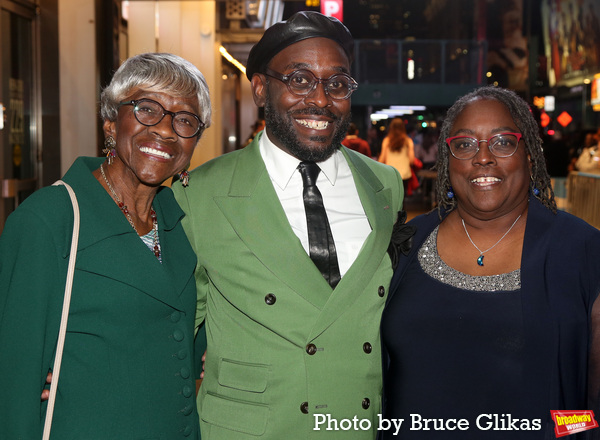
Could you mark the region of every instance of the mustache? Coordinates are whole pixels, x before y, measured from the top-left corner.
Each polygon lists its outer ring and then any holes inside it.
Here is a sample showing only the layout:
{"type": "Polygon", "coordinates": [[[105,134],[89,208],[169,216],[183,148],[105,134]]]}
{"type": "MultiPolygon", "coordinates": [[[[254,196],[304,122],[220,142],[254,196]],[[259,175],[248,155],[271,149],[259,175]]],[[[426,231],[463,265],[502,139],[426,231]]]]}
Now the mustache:
{"type": "Polygon", "coordinates": [[[338,120],[339,119],[335,114],[330,111],[326,109],[309,107],[309,108],[292,111],[288,113],[291,117],[302,116],[325,116],[334,120],[338,120]]]}

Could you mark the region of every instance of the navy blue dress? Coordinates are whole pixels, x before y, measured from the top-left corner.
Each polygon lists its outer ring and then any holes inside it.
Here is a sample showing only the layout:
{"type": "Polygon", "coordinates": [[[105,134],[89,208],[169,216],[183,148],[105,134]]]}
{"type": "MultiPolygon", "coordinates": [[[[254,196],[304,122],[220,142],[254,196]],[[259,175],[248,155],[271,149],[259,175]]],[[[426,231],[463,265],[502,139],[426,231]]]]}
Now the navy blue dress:
{"type": "MultiPolygon", "coordinates": [[[[493,277],[470,277],[455,271],[444,264],[433,249],[429,258],[416,258],[412,260],[396,292],[386,307],[382,320],[382,341],[389,356],[389,366],[386,385],[388,397],[386,416],[405,419],[397,434],[395,429],[384,432],[383,439],[429,439],[506,438],[508,432],[488,429],[496,420],[486,414],[504,414],[509,409],[514,419],[525,417],[517,399],[523,378],[523,323],[520,288],[516,282],[511,283],[514,290],[470,290],[461,278],[467,278],[469,282],[493,286],[501,283],[493,277]],[[447,419],[465,419],[468,424],[462,423],[464,430],[456,428],[456,423],[447,419]],[[427,422],[428,430],[423,419],[444,419],[443,425],[427,422]]],[[[518,271],[511,280],[519,280],[518,271]]],[[[432,235],[435,247],[436,230],[432,235]]]]}
{"type": "MultiPolygon", "coordinates": [[[[600,418],[600,304],[594,305],[600,291],[600,232],[576,217],[563,212],[553,213],[532,196],[528,212],[519,277],[519,289],[503,290],[500,282],[494,291],[472,291],[479,281],[440,271],[447,278],[442,279],[435,264],[420,264],[418,255],[427,239],[441,222],[436,212],[418,217],[409,222],[417,228],[409,256],[401,256],[390,286],[388,301],[382,317],[383,370],[384,384],[382,418],[405,419],[400,429],[379,430],[380,439],[555,439],[554,424],[550,410],[592,410],[600,418]],[[469,426],[466,430],[439,430],[431,421],[427,430],[415,422],[416,430],[410,430],[414,418],[431,419],[467,419],[469,426]],[[521,423],[510,424],[515,418],[530,420],[530,427],[539,418],[540,428],[523,431],[521,423]],[[513,426],[520,430],[501,429],[513,426]]],[[[569,436],[569,440],[583,438],[588,433],[600,439],[600,428],[583,434],[569,436]]]]}

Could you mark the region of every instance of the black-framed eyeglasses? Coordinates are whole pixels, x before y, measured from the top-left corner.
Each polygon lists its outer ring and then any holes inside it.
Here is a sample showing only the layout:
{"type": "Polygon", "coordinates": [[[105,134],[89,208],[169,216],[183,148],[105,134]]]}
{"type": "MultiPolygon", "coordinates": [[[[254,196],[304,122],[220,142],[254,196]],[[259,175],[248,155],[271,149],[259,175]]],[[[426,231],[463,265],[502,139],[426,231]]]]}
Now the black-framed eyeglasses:
{"type": "Polygon", "coordinates": [[[353,92],[358,88],[358,83],[350,76],[344,73],[335,74],[325,79],[316,77],[311,71],[302,69],[284,75],[266,67],[264,74],[285,83],[289,92],[297,96],[306,96],[313,92],[319,83],[323,85],[326,94],[335,100],[343,100],[348,99],[353,92]]]}
{"type": "Polygon", "coordinates": [[[138,100],[133,100],[119,103],[119,106],[128,105],[133,105],[133,112],[136,119],[140,124],[147,126],[154,126],[160,123],[165,115],[170,115],[172,127],[175,133],[182,138],[191,138],[197,135],[205,126],[198,116],[192,113],[183,111],[179,112],[172,112],[167,110],[159,103],[150,99],[145,98],[138,100]]]}
{"type": "Polygon", "coordinates": [[[479,140],[477,138],[469,136],[456,136],[447,138],[446,142],[450,149],[451,154],[457,159],[466,160],[473,158],[479,150],[479,143],[486,142],[490,151],[495,157],[504,158],[512,156],[517,150],[519,142],[522,137],[522,133],[499,133],[487,139],[479,140]]]}

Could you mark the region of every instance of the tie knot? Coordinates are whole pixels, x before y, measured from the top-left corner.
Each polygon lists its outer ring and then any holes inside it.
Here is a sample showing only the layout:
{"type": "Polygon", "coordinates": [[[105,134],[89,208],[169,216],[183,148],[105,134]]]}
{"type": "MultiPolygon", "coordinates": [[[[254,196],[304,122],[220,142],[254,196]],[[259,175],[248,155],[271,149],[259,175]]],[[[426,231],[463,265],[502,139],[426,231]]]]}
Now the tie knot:
{"type": "Polygon", "coordinates": [[[300,171],[303,181],[304,187],[315,186],[318,175],[321,170],[319,166],[314,162],[304,161],[299,164],[298,168],[300,171]]]}

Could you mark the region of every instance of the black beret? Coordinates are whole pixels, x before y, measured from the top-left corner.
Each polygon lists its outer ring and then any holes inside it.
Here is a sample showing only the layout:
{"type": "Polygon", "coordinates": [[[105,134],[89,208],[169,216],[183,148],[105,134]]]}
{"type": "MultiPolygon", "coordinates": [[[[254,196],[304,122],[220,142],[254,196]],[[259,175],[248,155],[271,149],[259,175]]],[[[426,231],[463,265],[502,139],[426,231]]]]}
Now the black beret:
{"type": "Polygon", "coordinates": [[[259,42],[252,47],[247,61],[246,76],[250,80],[255,73],[262,73],[267,65],[276,54],[292,44],[306,39],[319,37],[331,39],[338,43],[343,49],[351,62],[353,58],[354,43],[353,38],[348,29],[336,18],[326,16],[314,11],[302,11],[295,14],[287,20],[276,23],[267,29],[259,42]]]}

